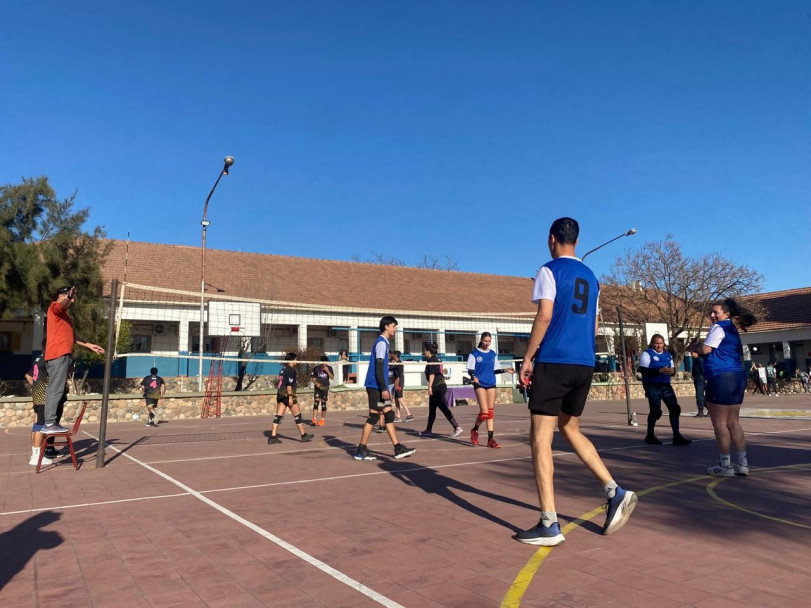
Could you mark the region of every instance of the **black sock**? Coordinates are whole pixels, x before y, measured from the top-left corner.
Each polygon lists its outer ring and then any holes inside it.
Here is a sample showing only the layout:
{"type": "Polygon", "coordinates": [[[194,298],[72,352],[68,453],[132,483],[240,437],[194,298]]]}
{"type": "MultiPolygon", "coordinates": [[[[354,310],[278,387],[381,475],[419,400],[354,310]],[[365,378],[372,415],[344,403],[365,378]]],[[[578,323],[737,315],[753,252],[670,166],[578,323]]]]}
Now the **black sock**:
{"type": "Polygon", "coordinates": [[[488,440],[492,440],[494,435],[494,431],[488,431],[488,440]]]}

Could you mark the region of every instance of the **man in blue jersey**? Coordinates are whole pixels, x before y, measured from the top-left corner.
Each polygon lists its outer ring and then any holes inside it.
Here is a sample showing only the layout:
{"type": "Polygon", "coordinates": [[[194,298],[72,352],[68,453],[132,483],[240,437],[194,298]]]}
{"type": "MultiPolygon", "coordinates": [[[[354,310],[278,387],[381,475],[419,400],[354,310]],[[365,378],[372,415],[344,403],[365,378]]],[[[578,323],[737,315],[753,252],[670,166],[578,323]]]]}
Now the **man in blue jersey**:
{"type": "Polygon", "coordinates": [[[363,428],[361,441],[353,457],[357,460],[376,460],[378,457],[369,452],[367,443],[374,426],[382,415],[386,429],[394,447],[394,459],[400,459],[410,456],[415,453],[416,449],[410,449],[398,442],[394,422],[395,417],[391,402],[391,395],[388,388],[389,340],[394,337],[397,327],[397,320],[392,316],[384,316],[379,323],[380,334],[371,351],[365,382],[369,406],[369,416],[363,428]]]}
{"type": "Polygon", "coordinates": [[[552,260],[540,268],[535,279],[533,302],[539,304],[521,369],[521,377],[533,385],[530,399],[531,425],[530,437],[534,473],[542,516],[538,524],[531,529],[517,533],[514,538],[524,543],[545,546],[555,546],[565,541],[557,519],[553,480],[552,440],[556,426],[580,459],[603,485],[607,499],[607,514],[603,535],[612,534],[624,525],[637,503],[636,494],[620,487],[614,480],[590,440],[581,433],[579,422],[590,388],[594,368],[599,284],[592,271],[574,255],[579,233],[578,223],[572,218],[561,218],[552,223],[548,239],[548,245],[552,260]]]}

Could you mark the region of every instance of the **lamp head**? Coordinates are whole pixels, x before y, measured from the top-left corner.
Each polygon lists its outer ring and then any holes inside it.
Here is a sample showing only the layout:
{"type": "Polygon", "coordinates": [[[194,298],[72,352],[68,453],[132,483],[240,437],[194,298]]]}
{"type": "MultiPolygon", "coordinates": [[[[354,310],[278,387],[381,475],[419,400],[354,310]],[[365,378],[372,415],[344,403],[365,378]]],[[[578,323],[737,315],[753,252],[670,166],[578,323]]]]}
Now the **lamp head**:
{"type": "Polygon", "coordinates": [[[625,235],[625,236],[629,236],[634,234],[637,232],[636,228],[632,228],[626,232],[625,235]]]}
{"type": "Polygon", "coordinates": [[[227,176],[229,173],[229,169],[234,163],[234,157],[230,156],[226,156],[224,159],[224,163],[223,174],[227,176]]]}

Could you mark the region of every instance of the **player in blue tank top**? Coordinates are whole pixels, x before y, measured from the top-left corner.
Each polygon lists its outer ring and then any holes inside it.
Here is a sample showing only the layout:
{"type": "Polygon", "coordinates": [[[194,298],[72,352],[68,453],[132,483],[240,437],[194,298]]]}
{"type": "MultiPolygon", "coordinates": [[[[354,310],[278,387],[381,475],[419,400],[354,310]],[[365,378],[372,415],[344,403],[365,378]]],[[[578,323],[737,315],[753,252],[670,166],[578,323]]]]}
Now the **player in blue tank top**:
{"type": "Polygon", "coordinates": [[[665,350],[665,340],[661,334],[653,334],[649,346],[642,354],[639,361],[639,371],[642,375],[642,381],[645,394],[649,404],[649,413],[647,419],[647,432],[644,439],[645,443],[653,445],[663,445],[661,441],[655,436],[655,428],[656,422],[662,415],[661,404],[663,400],[668,410],[669,420],[673,433],[673,445],[681,446],[690,444],[691,440],[687,439],[680,434],[679,425],[681,409],[674,391],[671,385],[671,376],[675,373],[675,369],[672,355],[665,350]]]}
{"type": "Polygon", "coordinates": [[[724,477],[738,475],[747,476],[749,469],[744,432],[739,421],[740,408],[744,397],[747,379],[743,361],[743,350],[738,330],[733,320],[745,331],[758,321],[754,314],[731,298],[713,304],[709,315],[713,323],[702,345],[697,345],[694,350],[705,357],[704,372],[706,383],[706,406],[709,411],[719,452],[719,462],[707,468],[709,474],[724,477]],[[737,458],[734,466],[731,461],[730,446],[735,446],[737,458]]]}
{"type": "Polygon", "coordinates": [[[488,434],[488,448],[498,448],[502,447],[494,440],[494,413],[496,394],[496,375],[503,373],[514,373],[513,368],[501,369],[496,351],[489,349],[493,338],[489,332],[483,332],[478,347],[468,356],[467,370],[471,378],[476,395],[480,410],[471,433],[471,443],[477,445],[479,441],[478,431],[481,423],[485,421],[488,434]]]}
{"type": "Polygon", "coordinates": [[[556,546],[564,541],[557,518],[554,496],[552,442],[556,426],[580,459],[602,484],[607,497],[606,518],[602,534],[608,535],[617,531],[626,523],[637,502],[636,494],[617,485],[589,439],[580,432],[579,418],[583,411],[593,378],[599,285],[591,270],[575,257],[575,247],[578,241],[579,225],[571,218],[560,218],[551,225],[547,244],[553,260],[540,268],[536,277],[533,298],[538,308],[521,368],[521,376],[525,383],[531,381],[532,389],[529,405],[531,416],[531,443],[534,474],[540,502],[541,518],[537,525],[514,536],[519,542],[544,546],[556,546]]]}
{"type": "Polygon", "coordinates": [[[378,457],[369,452],[367,443],[372,430],[382,415],[388,435],[394,446],[394,456],[396,460],[412,455],[416,450],[399,443],[393,421],[395,417],[392,407],[390,394],[388,388],[389,340],[395,336],[397,327],[397,320],[392,316],[384,316],[379,323],[380,333],[370,353],[369,364],[364,384],[366,388],[369,407],[369,416],[363,427],[361,440],[354,455],[355,460],[376,460],[378,457]]]}

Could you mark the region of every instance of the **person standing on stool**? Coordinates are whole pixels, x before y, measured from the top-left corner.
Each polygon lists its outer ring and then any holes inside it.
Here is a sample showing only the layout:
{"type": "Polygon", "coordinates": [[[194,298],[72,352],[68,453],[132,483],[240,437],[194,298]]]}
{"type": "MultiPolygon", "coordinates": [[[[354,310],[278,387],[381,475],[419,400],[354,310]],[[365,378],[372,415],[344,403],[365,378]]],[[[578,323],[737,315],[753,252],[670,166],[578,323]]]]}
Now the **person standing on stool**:
{"type": "Polygon", "coordinates": [[[77,338],[74,333],[72,320],[67,311],[76,300],[76,287],[62,287],[57,292],[55,300],[50,304],[46,319],[46,343],[44,356],[49,378],[45,401],[44,425],[41,432],[47,434],[68,432],[69,429],[62,427],[57,421],[57,412],[62,399],[68,372],[72,364],[72,356],[74,345],[78,345],[88,349],[97,354],[104,354],[104,349],[100,346],[77,338]]]}
{"type": "Polygon", "coordinates": [[[650,346],[641,354],[639,362],[639,370],[642,375],[642,383],[650,408],[647,420],[647,433],[644,441],[649,444],[656,445],[662,445],[661,441],[656,437],[654,431],[656,422],[662,415],[661,403],[664,401],[669,413],[669,419],[673,434],[673,445],[687,445],[692,442],[680,435],[679,428],[679,417],[682,412],[670,383],[671,377],[675,372],[672,355],[666,351],[664,337],[659,334],[654,334],[651,339],[650,346]]]}

